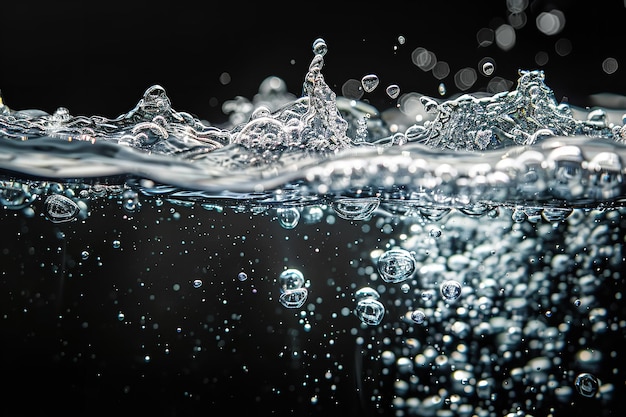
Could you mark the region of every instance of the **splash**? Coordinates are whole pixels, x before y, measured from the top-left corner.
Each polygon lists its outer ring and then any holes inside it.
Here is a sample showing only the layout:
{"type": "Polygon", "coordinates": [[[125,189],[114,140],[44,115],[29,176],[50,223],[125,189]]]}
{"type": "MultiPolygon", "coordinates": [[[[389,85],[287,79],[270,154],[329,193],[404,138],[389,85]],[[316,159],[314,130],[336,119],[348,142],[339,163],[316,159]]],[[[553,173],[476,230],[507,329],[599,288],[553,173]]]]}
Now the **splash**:
{"type": "MultiPolygon", "coordinates": [[[[294,200],[325,200],[335,206],[340,216],[356,220],[381,207],[399,206],[457,208],[469,211],[501,205],[532,204],[570,207],[612,203],[624,196],[622,163],[626,130],[620,117],[604,109],[584,111],[556,101],[542,71],[521,70],[515,90],[480,97],[467,94],[443,102],[427,96],[420,96],[421,108],[403,116],[416,121],[416,113],[423,117],[420,123],[385,122],[378,110],[365,103],[336,96],[326,83],[322,72],[328,47],[322,38],[313,43],[314,56],[304,79],[302,97],[291,99],[283,82],[274,78],[261,87],[257,106],[245,100],[227,102],[233,123],[219,126],[173,108],[163,86],[150,86],[133,109],[113,119],[96,116],[74,116],[63,106],[51,115],[38,110],[13,110],[3,103],[0,109],[0,145],[3,151],[0,167],[6,171],[52,181],[97,182],[103,179],[127,178],[117,185],[130,186],[139,179],[150,185],[137,190],[151,195],[164,194],[174,198],[234,198],[271,203],[283,202],[287,194],[294,200]]],[[[29,187],[23,181],[16,185],[8,174],[3,181],[4,198],[11,188],[29,187]]],[[[387,115],[404,111],[394,107],[383,112],[387,115]]]]}
{"type": "MultiPolygon", "coordinates": [[[[152,284],[155,276],[168,277],[175,262],[161,261],[165,253],[174,253],[175,259],[196,254],[201,262],[177,262],[173,280],[189,279],[189,285],[196,293],[217,287],[215,299],[205,298],[193,309],[194,293],[177,298],[181,285],[168,283],[167,299],[189,304],[178,317],[197,341],[192,358],[207,352],[206,332],[218,331],[218,351],[231,342],[243,351],[252,340],[267,340],[277,327],[288,326],[289,318],[278,320],[263,309],[243,310],[243,303],[227,294],[231,276],[238,297],[248,290],[257,298],[265,281],[272,281],[267,301],[281,314],[294,313],[304,333],[328,324],[323,339],[311,345],[322,349],[349,335],[357,335],[356,367],[360,376],[368,349],[382,364],[384,372],[364,371],[381,378],[371,396],[379,412],[383,388],[390,388],[390,408],[413,415],[522,415],[524,409],[553,413],[554,405],[545,400],[557,398],[556,407],[580,407],[577,398],[611,400],[616,372],[599,374],[602,352],[623,336],[621,293],[609,294],[608,309],[600,300],[611,284],[621,284],[624,166],[626,132],[623,113],[604,109],[578,109],[557,101],[541,70],[521,70],[514,90],[495,94],[466,94],[446,101],[418,94],[420,107],[397,106],[381,111],[364,102],[336,95],[323,79],[326,43],[320,38],[313,43],[313,58],[304,79],[301,98],[290,95],[281,79],[270,77],[261,85],[253,103],[240,97],[223,104],[230,115],[228,123],[217,125],[174,109],[163,86],[150,86],[133,109],[113,119],[96,116],[74,116],[63,106],[51,115],[39,110],[14,110],[0,103],[0,203],[7,217],[43,218],[64,244],[39,250],[33,242],[48,245],[39,233],[26,237],[32,227],[21,227],[6,253],[21,243],[29,257],[15,269],[24,276],[41,276],[41,268],[51,264],[33,257],[62,253],[59,274],[65,277],[66,251],[64,230],[77,232],[71,243],[80,242],[79,258],[67,262],[75,286],[92,273],[90,261],[107,270],[112,281],[130,271],[113,268],[137,263],[138,289],[116,292],[114,319],[126,325],[134,320],[119,307],[152,284]],[[279,243],[276,230],[252,222],[252,216],[270,213],[290,241],[279,243]],[[123,212],[119,222],[83,227],[92,215],[92,210],[108,220],[123,212]],[[323,262],[318,277],[307,263],[315,256],[323,262]],[[336,221],[360,228],[335,233],[336,221]],[[298,224],[315,225],[315,231],[299,234],[298,224]],[[252,249],[244,244],[252,229],[257,233],[252,249]],[[336,323],[350,316],[351,332],[336,323]],[[253,320],[240,320],[242,311],[252,312],[253,320]],[[95,244],[104,238],[112,254],[95,244]],[[358,280],[345,286],[343,278],[355,276],[358,280]],[[151,256],[136,257],[138,247],[151,256]],[[134,218],[144,206],[150,213],[134,218]]],[[[299,390],[314,389],[314,404],[328,393],[317,390],[325,380],[331,383],[330,401],[339,385],[345,357],[313,351],[312,359],[329,358],[328,367],[312,360],[299,390]]],[[[293,345],[291,359],[309,360],[297,343],[314,341],[297,336],[298,329],[289,329],[287,338],[293,345]]],[[[160,314],[141,302],[140,326],[160,314]]],[[[376,90],[380,80],[371,73],[361,79],[364,91],[376,90]]],[[[9,297],[34,293],[7,279],[9,297]]],[[[148,343],[142,344],[143,366],[158,359],[148,343]]],[[[158,349],[171,350],[165,330],[159,330],[158,349]]],[[[58,319],[83,318],[72,305],[58,319]]],[[[20,319],[39,304],[29,299],[27,308],[17,308],[20,319]]],[[[389,86],[388,96],[402,100],[398,86],[389,86]]],[[[163,328],[178,311],[168,306],[163,328]]],[[[366,393],[368,384],[357,378],[358,393],[366,393]]],[[[278,390],[272,390],[268,403],[275,408],[278,390]]],[[[31,330],[25,340],[37,340],[31,330]]]]}

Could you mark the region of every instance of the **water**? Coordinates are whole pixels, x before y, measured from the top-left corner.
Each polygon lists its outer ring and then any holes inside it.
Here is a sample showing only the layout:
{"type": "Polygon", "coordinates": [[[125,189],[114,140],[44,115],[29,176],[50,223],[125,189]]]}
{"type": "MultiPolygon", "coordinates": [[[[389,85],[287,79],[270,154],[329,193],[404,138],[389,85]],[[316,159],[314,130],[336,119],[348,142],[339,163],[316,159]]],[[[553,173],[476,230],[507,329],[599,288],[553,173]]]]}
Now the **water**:
{"type": "MultiPolygon", "coordinates": [[[[466,94],[446,100],[400,90],[397,85],[383,86],[375,73],[363,77],[360,88],[367,92],[382,88],[400,104],[385,110],[335,93],[324,80],[324,59],[330,48],[317,38],[300,97],[293,98],[280,78],[270,77],[261,84],[255,105],[245,100],[232,100],[229,122],[217,125],[176,110],[162,85],[149,87],[133,109],[115,118],[75,116],[65,107],[53,112],[11,109],[9,98],[0,109],[0,200],[3,227],[1,295],[4,373],[12,377],[11,396],[36,392],[48,401],[66,401],[71,411],[143,406],[182,415],[254,409],[260,414],[316,414],[339,408],[345,415],[474,416],[615,415],[623,389],[624,305],[622,300],[626,137],[624,111],[605,108],[581,109],[557,101],[549,85],[549,75],[535,69],[521,70],[515,87],[491,94],[466,94]]],[[[484,62],[482,72],[493,74],[494,63],[484,62]]]]}

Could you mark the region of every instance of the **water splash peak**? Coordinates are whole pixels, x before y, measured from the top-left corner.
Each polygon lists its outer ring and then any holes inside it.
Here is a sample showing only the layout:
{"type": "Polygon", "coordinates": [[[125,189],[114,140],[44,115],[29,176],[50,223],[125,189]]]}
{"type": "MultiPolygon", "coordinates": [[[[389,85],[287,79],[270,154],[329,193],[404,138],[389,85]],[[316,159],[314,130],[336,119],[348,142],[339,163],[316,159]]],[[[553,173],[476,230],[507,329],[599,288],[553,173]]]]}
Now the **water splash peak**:
{"type": "MultiPolygon", "coordinates": [[[[411,113],[399,106],[381,111],[364,102],[338,97],[324,80],[323,69],[328,47],[323,39],[314,40],[313,57],[304,78],[301,97],[292,96],[275,76],[263,83],[254,103],[240,99],[227,103],[231,123],[216,125],[175,109],[162,86],[150,86],[134,108],[113,119],[97,116],[74,116],[63,106],[51,114],[38,110],[14,110],[2,103],[0,109],[0,145],[3,151],[0,167],[6,171],[58,182],[80,179],[86,183],[117,177],[129,188],[137,178],[150,181],[151,187],[140,187],[136,192],[180,198],[234,198],[271,204],[284,203],[286,194],[293,201],[328,201],[344,219],[366,218],[376,210],[409,213],[458,208],[465,213],[482,214],[499,205],[536,205],[550,209],[615,203],[624,197],[623,164],[626,129],[620,116],[606,109],[582,110],[557,102],[542,70],[520,70],[516,88],[497,94],[465,94],[445,101],[419,94],[420,106],[411,113]]],[[[370,90],[377,86],[378,77],[373,73],[363,78],[370,90]]],[[[5,177],[3,189],[13,188],[14,177],[5,177]]]]}

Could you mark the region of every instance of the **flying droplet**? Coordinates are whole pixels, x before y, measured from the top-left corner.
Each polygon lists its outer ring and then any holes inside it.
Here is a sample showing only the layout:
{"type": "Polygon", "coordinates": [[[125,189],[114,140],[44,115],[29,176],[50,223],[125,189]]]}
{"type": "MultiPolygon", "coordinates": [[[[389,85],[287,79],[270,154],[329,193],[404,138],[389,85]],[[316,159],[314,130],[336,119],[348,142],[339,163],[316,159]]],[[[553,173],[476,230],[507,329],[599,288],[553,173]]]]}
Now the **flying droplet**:
{"type": "Polygon", "coordinates": [[[481,69],[483,73],[484,74],[488,76],[492,75],[495,69],[494,63],[491,61],[486,61],[482,63],[482,67],[481,69]]]}
{"type": "Polygon", "coordinates": [[[327,52],[328,49],[325,40],[321,38],[317,38],[313,43],[313,51],[315,55],[319,55],[324,56],[327,52]]]}
{"type": "Polygon", "coordinates": [[[443,82],[439,84],[438,89],[438,93],[442,96],[444,96],[446,94],[447,90],[445,85],[443,82]]]}
{"type": "Polygon", "coordinates": [[[373,74],[368,74],[370,75],[366,75],[362,78],[361,83],[365,92],[370,92],[374,91],[379,84],[379,79],[377,75],[373,74]]]}
{"type": "Polygon", "coordinates": [[[389,85],[386,89],[386,92],[389,97],[393,99],[397,98],[398,97],[400,93],[400,89],[398,85],[394,84],[393,85],[389,85]]]}

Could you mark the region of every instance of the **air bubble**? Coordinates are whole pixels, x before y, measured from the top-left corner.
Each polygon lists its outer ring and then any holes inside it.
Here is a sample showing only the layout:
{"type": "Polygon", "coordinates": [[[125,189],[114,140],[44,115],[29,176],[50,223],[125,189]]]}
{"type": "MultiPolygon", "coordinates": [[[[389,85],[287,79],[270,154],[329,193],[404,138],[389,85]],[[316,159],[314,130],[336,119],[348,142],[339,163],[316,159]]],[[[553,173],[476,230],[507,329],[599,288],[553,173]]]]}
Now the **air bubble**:
{"type": "Polygon", "coordinates": [[[597,378],[593,374],[587,373],[581,373],[576,377],[575,381],[575,385],[576,389],[582,396],[587,397],[591,397],[595,396],[598,391],[600,384],[597,378]]]}
{"type": "Polygon", "coordinates": [[[66,196],[58,194],[54,194],[47,197],[44,204],[47,216],[52,222],[56,223],[67,222],[75,219],[80,211],[79,205],[66,196]]]}
{"type": "Polygon", "coordinates": [[[288,230],[290,229],[294,229],[297,225],[300,219],[301,214],[298,208],[294,207],[290,207],[288,208],[278,208],[276,211],[279,223],[283,228],[288,230]]]}
{"type": "Polygon", "coordinates": [[[416,262],[411,253],[403,249],[391,249],[382,254],[378,260],[378,269],[383,280],[387,282],[394,283],[400,282],[408,279],[412,277],[416,270],[416,262]]]}
{"type": "Polygon", "coordinates": [[[461,294],[462,290],[462,285],[458,281],[452,280],[446,280],[441,284],[440,291],[443,298],[447,301],[453,301],[459,298],[461,294]]]}
{"type": "Polygon", "coordinates": [[[415,310],[411,312],[411,320],[417,324],[423,324],[425,320],[426,316],[423,310],[415,310]]]}
{"type": "Polygon", "coordinates": [[[279,279],[279,283],[281,292],[285,292],[302,288],[305,282],[303,274],[299,270],[295,269],[286,269],[280,274],[279,279]]]}
{"type": "Polygon", "coordinates": [[[305,288],[299,288],[295,289],[291,289],[283,291],[280,296],[279,301],[284,307],[289,308],[298,308],[302,306],[305,302],[307,298],[308,294],[308,290],[305,288]]]}
{"type": "Polygon", "coordinates": [[[365,324],[372,326],[380,324],[384,316],[385,309],[382,303],[377,300],[373,298],[365,298],[358,301],[354,312],[357,317],[365,324]]]}

